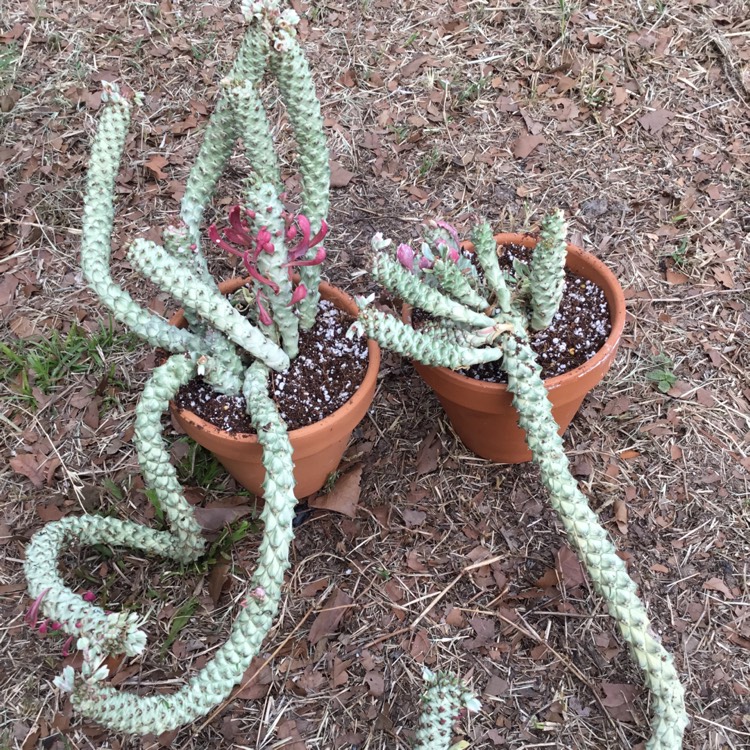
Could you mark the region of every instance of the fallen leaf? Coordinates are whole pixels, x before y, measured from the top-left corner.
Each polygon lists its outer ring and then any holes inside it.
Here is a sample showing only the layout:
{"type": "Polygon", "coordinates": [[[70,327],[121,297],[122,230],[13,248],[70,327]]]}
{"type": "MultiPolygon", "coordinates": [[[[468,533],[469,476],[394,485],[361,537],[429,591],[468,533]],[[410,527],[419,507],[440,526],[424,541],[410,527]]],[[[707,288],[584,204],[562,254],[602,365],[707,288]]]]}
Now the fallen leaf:
{"type": "Polygon", "coordinates": [[[696,392],[696,399],[700,405],[709,408],[716,404],[716,400],[707,388],[699,388],[696,392]]]}
{"type": "Polygon", "coordinates": [[[728,598],[732,598],[732,594],[726,583],[717,577],[709,578],[703,585],[703,588],[707,590],[717,591],[723,594],[728,598]]]}
{"type": "Polygon", "coordinates": [[[355,174],[342,167],[339,163],[331,159],[329,163],[331,172],[330,183],[331,188],[341,188],[347,186],[355,174]]]}
{"type": "Polygon", "coordinates": [[[663,109],[657,109],[638,118],[639,124],[647,131],[651,133],[657,133],[663,129],[674,116],[673,112],[663,109]]]}
{"type": "Polygon", "coordinates": [[[196,520],[204,531],[213,532],[218,531],[232,524],[237,520],[254,512],[254,508],[246,505],[239,505],[230,507],[224,506],[213,505],[202,508],[198,507],[194,508],[194,515],[196,520]]]}
{"type": "Polygon", "coordinates": [[[641,691],[637,686],[628,684],[612,683],[602,683],[601,686],[605,696],[602,700],[602,705],[608,708],[609,712],[613,718],[619,721],[634,722],[635,718],[633,713],[634,709],[634,702],[641,691]]]}
{"type": "Polygon", "coordinates": [[[438,465],[438,457],[440,446],[440,442],[434,430],[430,435],[427,436],[423,442],[416,459],[416,472],[418,476],[429,473],[437,469],[438,465]]]}
{"type": "Polygon", "coordinates": [[[689,278],[686,274],[679,272],[674,271],[671,269],[666,269],[665,276],[667,283],[671,285],[679,285],[687,282],[689,278]]]}
{"type": "Polygon", "coordinates": [[[535,135],[525,134],[518,137],[513,143],[511,147],[511,151],[514,157],[522,159],[527,157],[540,145],[546,143],[546,139],[540,135],[535,135]]]}
{"type": "Polygon", "coordinates": [[[381,673],[375,671],[371,671],[366,673],[364,680],[367,684],[369,688],[369,693],[375,697],[381,697],[384,693],[384,679],[381,673]]]}
{"type": "Polygon", "coordinates": [[[628,510],[626,502],[620,499],[616,499],[614,502],[614,511],[616,523],[621,534],[626,535],[628,534],[628,510]]]}
{"type": "Polygon", "coordinates": [[[327,588],[329,581],[329,577],[323,577],[325,578],[318,579],[306,585],[300,592],[300,596],[307,598],[315,596],[327,588]]]}
{"type": "Polygon", "coordinates": [[[229,580],[230,565],[227,563],[217,563],[212,568],[208,576],[208,592],[215,606],[217,607],[222,593],[229,580]]]}
{"type": "Polygon", "coordinates": [[[152,172],[157,179],[163,179],[168,177],[168,174],[162,171],[162,168],[168,164],[168,159],[159,155],[155,155],[145,162],[144,166],[152,172]]]}
{"type": "Polygon", "coordinates": [[[11,457],[9,463],[14,472],[21,474],[27,477],[35,487],[40,489],[44,486],[45,474],[44,464],[49,457],[38,453],[20,453],[15,456],[11,457]]]}
{"type": "Polygon", "coordinates": [[[287,719],[279,724],[276,731],[278,738],[283,741],[278,744],[283,746],[284,750],[306,750],[306,745],[301,736],[296,721],[292,719],[287,719]]]}
{"type": "Polygon", "coordinates": [[[18,316],[9,322],[9,327],[16,336],[23,339],[33,336],[36,331],[36,324],[28,318],[24,316],[18,316]]]}
{"type": "Polygon", "coordinates": [[[415,57],[401,68],[400,71],[401,76],[408,77],[414,74],[423,66],[428,64],[430,65],[434,65],[438,62],[429,55],[423,54],[415,57]]]}
{"type": "Polygon", "coordinates": [[[732,275],[730,271],[725,269],[718,269],[714,270],[713,274],[717,281],[723,286],[728,289],[732,289],[736,286],[732,275]]]}
{"type": "Polygon", "coordinates": [[[241,684],[241,689],[233,695],[233,699],[250,700],[258,700],[264,698],[269,691],[273,680],[272,670],[270,666],[263,657],[257,656],[252,659],[249,668],[245,671],[241,684]]]}
{"type": "Polygon", "coordinates": [[[312,624],[308,638],[311,645],[315,644],[323,638],[333,634],[350,607],[353,601],[346,593],[336,588],[331,594],[312,624]]]}
{"type": "Polygon", "coordinates": [[[422,525],[426,518],[426,513],[422,511],[416,510],[404,509],[400,511],[405,523],[407,527],[412,528],[422,525]]]}
{"type": "Polygon", "coordinates": [[[340,476],[336,481],[332,489],[327,494],[321,495],[308,499],[308,505],[314,508],[336,512],[354,518],[356,514],[361,490],[360,484],[363,467],[360,463],[356,468],[340,476]]]}
{"type": "Polygon", "coordinates": [[[556,567],[562,581],[564,582],[567,589],[572,589],[581,586],[585,581],[585,576],[580,561],[574,552],[564,544],[556,553],[556,567]]]}

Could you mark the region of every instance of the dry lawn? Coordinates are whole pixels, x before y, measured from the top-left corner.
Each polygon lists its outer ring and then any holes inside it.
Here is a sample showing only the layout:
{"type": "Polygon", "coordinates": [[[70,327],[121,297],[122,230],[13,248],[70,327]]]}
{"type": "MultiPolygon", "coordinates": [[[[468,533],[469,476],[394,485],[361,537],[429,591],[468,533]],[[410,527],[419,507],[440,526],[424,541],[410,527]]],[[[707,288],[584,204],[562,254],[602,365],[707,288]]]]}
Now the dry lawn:
{"type": "MultiPolygon", "coordinates": [[[[123,260],[126,244],[139,234],[155,237],[174,214],[220,80],[242,32],[235,2],[0,0],[0,307],[1,334],[0,588],[0,747],[13,749],[278,748],[408,748],[415,728],[422,666],[452,670],[475,686],[484,708],[455,727],[475,748],[615,748],[636,746],[649,736],[648,707],[639,674],[567,547],[532,466],[494,466],[467,454],[409,364],[387,354],[376,401],[348,453],[348,465],[362,468],[356,518],[320,511],[301,515],[280,617],[238,698],[190,728],[163,738],[127,739],[86,723],[51,685],[64,663],[59,636],[40,637],[22,624],[27,598],[20,564],[29,538],[44,522],[87,509],[156,524],[130,443],[134,407],[153,360],[150,351],[112,324],[82,282],[78,264],[82,188],[102,80],[115,80],[147,94],[132,126],[120,177],[113,259],[117,277],[155,310],[174,309],[168,298],[138,279],[123,260]]],[[[560,205],[571,219],[574,240],[605,260],[627,289],[629,320],[614,370],[588,399],[567,435],[568,453],[584,491],[626,558],[664,643],[674,654],[686,687],[691,722],[684,747],[697,750],[750,748],[750,310],[750,24],[746,0],[524,1],[342,0],[308,5],[303,37],[317,77],[334,162],[329,277],[355,292],[372,289],[363,273],[370,235],[378,229],[403,241],[413,236],[419,219],[441,214],[465,232],[479,213],[499,228],[532,227],[543,211],[560,205]]],[[[229,631],[260,535],[252,523],[240,541],[188,571],[122,551],[84,550],[64,562],[72,586],[94,590],[104,603],[149,613],[149,650],[113,678],[133,691],[168,691],[207,660],[229,631]]],[[[166,426],[189,495],[196,503],[248,506],[252,501],[166,426]]],[[[236,199],[245,164],[239,150],[215,206],[218,213],[236,199]]],[[[293,150],[278,112],[274,120],[294,191],[293,150]]],[[[233,272],[227,259],[215,258],[217,274],[233,272]]]]}

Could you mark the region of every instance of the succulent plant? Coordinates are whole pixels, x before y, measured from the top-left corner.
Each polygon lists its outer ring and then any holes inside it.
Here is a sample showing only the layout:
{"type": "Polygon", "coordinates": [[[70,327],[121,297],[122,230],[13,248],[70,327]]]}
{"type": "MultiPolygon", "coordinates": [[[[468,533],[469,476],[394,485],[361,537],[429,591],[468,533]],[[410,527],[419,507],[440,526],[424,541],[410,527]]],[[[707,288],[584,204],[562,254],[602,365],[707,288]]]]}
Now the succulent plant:
{"type": "Polygon", "coordinates": [[[389,292],[431,315],[433,319],[418,330],[369,304],[372,298],[358,300],[361,312],[349,334],[365,334],[383,346],[428,365],[460,369],[478,363],[500,360],[534,461],[538,464],[552,506],[560,517],[570,542],[585,566],[597,592],[603,596],[652,693],[653,725],[648,750],[675,750],[680,747],[687,720],[683,690],[672,659],[649,624],[647,613],[623,561],[573,478],[536,357],[529,343],[529,331],[548,327],[560,303],[564,277],[566,224],[560,210],[544,219],[530,268],[517,265],[514,274],[502,271],[490,225],[483,223],[472,232],[475,254],[473,261],[461,250],[455,228],[442,222],[428,224],[418,251],[406,244],[395,246],[379,234],[373,238],[372,274],[389,292]]]}
{"type": "Polygon", "coordinates": [[[85,659],[79,673],[67,666],[57,686],[72,692],[73,703],[89,717],[113,729],[129,733],[162,733],[198,718],[228,696],[259,649],[277,610],[291,542],[295,500],[292,454],[286,428],[268,392],[269,370],[284,370],[297,352],[299,327],[312,327],[318,305],[319,264],[325,254],[320,243],[325,236],[329,183],[328,158],[320,110],[310,71],[295,36],[296,12],[281,9],[276,0],[243,3],[248,29],[205,132],[204,140],[188,180],[178,223],[163,231],[163,246],[144,240],[134,240],[127,255],[134,267],[181,302],[191,327],[182,331],[143,307],[113,280],[110,269],[110,249],[114,212],[114,188],[132,107],[114,84],[105,85],[104,104],[91,152],[83,217],[82,268],[88,284],[117,319],[148,342],[173,354],[151,374],[136,410],[135,442],[143,475],[169,522],[169,531],[158,531],[127,520],[86,514],[50,523],[34,536],[26,553],[25,570],[33,603],[27,621],[35,627],[40,613],[74,638],[85,659]],[[111,654],[137,655],[147,642],[137,613],[110,613],[68,588],[57,570],[60,555],[70,544],[126,546],[188,564],[204,552],[204,540],[190,505],[185,499],[162,438],[161,418],[178,389],[199,373],[221,393],[242,393],[263,450],[265,506],[261,517],[265,526],[257,566],[229,639],[185,686],[171,695],[140,696],[108,686],[104,659],[111,654]],[[252,173],[242,202],[230,210],[226,229],[210,228],[209,240],[240,256],[253,279],[251,315],[242,314],[220,293],[201,251],[203,214],[239,137],[244,141],[252,173]],[[266,115],[255,87],[268,70],[275,76],[297,144],[303,186],[301,212],[289,215],[281,202],[281,178],[266,115]]]}

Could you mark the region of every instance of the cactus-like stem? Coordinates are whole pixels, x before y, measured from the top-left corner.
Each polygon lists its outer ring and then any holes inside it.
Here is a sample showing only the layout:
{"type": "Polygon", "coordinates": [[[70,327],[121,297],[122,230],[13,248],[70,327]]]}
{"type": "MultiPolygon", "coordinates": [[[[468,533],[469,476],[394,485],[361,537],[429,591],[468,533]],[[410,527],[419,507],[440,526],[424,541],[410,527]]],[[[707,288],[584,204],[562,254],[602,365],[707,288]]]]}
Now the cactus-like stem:
{"type": "Polygon", "coordinates": [[[66,587],[57,570],[59,555],[73,543],[92,545],[101,543],[138,548],[145,552],[166,556],[181,562],[188,562],[197,558],[205,547],[200,527],[194,519],[191,507],[184,498],[161,436],[162,429],[160,419],[179,387],[188,382],[195,372],[195,364],[183,356],[175,355],[153,372],[136,409],[135,441],[146,485],[152,488],[170,524],[170,531],[156,531],[136,523],[112,518],[92,516],[70,517],[50,523],[34,536],[26,552],[25,569],[31,597],[36,598],[45,592],[40,607],[47,617],[59,621],[66,632],[101,643],[106,653],[139,653],[145,645],[145,635],[137,629],[138,617],[127,613],[106,614],[102,609],[86,601],[66,587]]]}
{"type": "Polygon", "coordinates": [[[509,313],[511,308],[511,294],[506,282],[506,278],[500,268],[497,255],[497,246],[488,223],[484,222],[472,231],[471,237],[478,262],[484,273],[486,283],[494,295],[499,309],[505,313],[509,313]]]}
{"type": "Polygon", "coordinates": [[[373,276],[389,290],[414,307],[422,309],[431,314],[448,319],[456,323],[463,323],[480,329],[491,328],[496,324],[496,320],[484,314],[470,309],[437,290],[427,286],[424,282],[386,254],[381,252],[377,254],[373,262],[373,276]]]}
{"type": "Polygon", "coordinates": [[[246,80],[234,80],[227,83],[226,96],[233,110],[238,132],[244,143],[247,157],[255,172],[255,182],[272,184],[274,196],[283,191],[278,160],[275,151],[270,126],[265,109],[254,85],[246,80]]]}
{"type": "Polygon", "coordinates": [[[437,259],[431,271],[438,284],[439,289],[445,294],[452,297],[458,302],[479,312],[485,311],[490,305],[489,301],[476,291],[455,263],[453,261],[437,259]]]}
{"type": "Polygon", "coordinates": [[[152,344],[174,352],[198,349],[199,341],[192,333],[173,328],[165,320],[143,308],[112,279],[110,269],[110,242],[113,226],[114,208],[113,203],[114,187],[130,117],[130,104],[120,95],[115,84],[106,84],[103,99],[105,103],[94,140],[89,165],[83,215],[83,236],[81,248],[81,263],[84,276],[93,290],[111,311],[116,319],[126,325],[134,333],[152,344]]]}
{"type": "Polygon", "coordinates": [[[266,337],[233,307],[229,301],[218,292],[205,285],[156,243],[137,238],[129,248],[129,260],[141,273],[166,289],[186,308],[224,334],[236,344],[274,369],[280,371],[289,368],[289,359],[283,350],[266,337]]]}
{"type": "Polygon", "coordinates": [[[271,626],[279,604],[284,575],[289,563],[289,551],[293,535],[292,524],[295,504],[292,453],[286,428],[268,394],[268,369],[257,361],[249,368],[243,390],[253,424],[263,449],[263,463],[266,470],[264,485],[265,504],[261,517],[264,529],[256,570],[249,584],[245,606],[235,621],[229,639],[215,654],[214,658],[183,687],[170,695],[141,696],[119,691],[103,683],[108,673],[100,668],[101,659],[106,653],[93,636],[78,644],[84,651],[84,667],[79,675],[67,666],[58,684],[72,691],[74,704],[87,716],[114,730],[133,734],[160,733],[174,729],[203,715],[227,697],[246,671],[271,626]]]}
{"type": "Polygon", "coordinates": [[[205,543],[200,526],[195,519],[191,506],[184,497],[167,449],[162,438],[161,415],[168,411],[170,400],[174,398],[179,388],[190,381],[197,369],[195,362],[181,355],[174,355],[165,363],[153,370],[136,408],[134,440],[139,462],[146,485],[151,488],[169,523],[172,547],[164,554],[181,562],[189,562],[198,558],[204,550],[205,543]]]}
{"type": "Polygon", "coordinates": [[[273,253],[261,252],[257,259],[257,268],[260,274],[275,285],[277,292],[267,291],[268,299],[274,324],[280,335],[283,349],[291,359],[297,356],[299,340],[299,319],[289,303],[293,292],[293,284],[288,270],[285,266],[288,254],[285,242],[285,222],[282,214],[284,209],[273,185],[263,184],[249,189],[247,197],[248,206],[256,212],[255,224],[259,227],[264,225],[270,233],[274,249],[273,253]]]}
{"type": "Polygon", "coordinates": [[[628,644],[635,660],[645,674],[645,681],[653,696],[652,707],[653,711],[652,736],[646,746],[648,750],[678,750],[682,745],[682,737],[687,720],[684,704],[684,692],[671,656],[663,647],[651,628],[645,608],[636,594],[636,586],[628,574],[625,566],[571,474],[568,462],[541,376],[541,369],[525,337],[508,336],[504,336],[504,367],[508,375],[508,388],[514,394],[513,402],[519,414],[519,425],[525,430],[528,444],[534,460],[540,467],[542,480],[549,493],[551,504],[561,518],[570,542],[584,563],[595,588],[605,599],[609,612],[616,622],[623,638],[628,644]]]}
{"type": "Polygon", "coordinates": [[[427,687],[422,696],[422,707],[415,739],[414,750],[447,750],[451,741],[453,726],[463,709],[477,711],[482,707],[474,693],[457,678],[446,672],[433,673],[425,668],[424,677],[427,687]]]}
{"type": "MultiPolygon", "coordinates": [[[[231,107],[225,90],[211,116],[205,131],[201,147],[188,177],[186,188],[181,204],[181,217],[187,227],[190,244],[196,245],[196,262],[205,267],[205,261],[201,253],[201,226],[206,207],[229,160],[239,133],[235,110],[231,107]]],[[[240,48],[228,77],[228,81],[243,79],[253,86],[260,80],[265,70],[268,51],[268,40],[266,34],[255,24],[250,24],[243,38],[240,48]]]]}
{"type": "Polygon", "coordinates": [[[498,360],[503,356],[502,350],[496,347],[476,348],[461,342],[463,332],[456,329],[453,335],[438,335],[434,329],[426,332],[417,331],[394,317],[371,307],[361,307],[358,319],[354,327],[370,338],[376,338],[381,346],[428,365],[459,369],[480,363],[498,360]]]}
{"type": "Polygon", "coordinates": [[[548,327],[559,307],[563,292],[567,251],[566,235],[567,227],[562,210],[557,210],[542,221],[539,239],[534,250],[529,279],[531,318],[530,322],[532,330],[542,330],[548,327]]]}
{"type": "MultiPolygon", "coordinates": [[[[303,182],[302,212],[310,221],[312,234],[316,234],[328,213],[329,205],[330,171],[325,133],[323,129],[323,119],[310,68],[296,39],[290,37],[284,52],[271,52],[270,65],[276,77],[280,92],[297,145],[298,153],[297,157],[303,182]]],[[[308,290],[308,295],[299,305],[300,323],[305,330],[310,329],[314,322],[319,302],[320,266],[314,265],[300,268],[301,279],[308,290]]]]}

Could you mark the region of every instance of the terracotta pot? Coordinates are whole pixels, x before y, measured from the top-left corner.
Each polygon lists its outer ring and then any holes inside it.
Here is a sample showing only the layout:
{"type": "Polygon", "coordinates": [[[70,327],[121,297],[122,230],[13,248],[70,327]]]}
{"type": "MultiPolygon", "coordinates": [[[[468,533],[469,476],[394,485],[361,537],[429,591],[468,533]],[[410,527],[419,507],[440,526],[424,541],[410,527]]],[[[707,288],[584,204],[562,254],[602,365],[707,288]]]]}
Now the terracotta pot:
{"type": "MultiPolygon", "coordinates": [[[[376,342],[368,340],[368,365],[363,382],[353,396],[337,410],[319,422],[290,432],[289,436],[293,449],[295,488],[295,496],[301,498],[318,491],[325,483],[328,477],[338,466],[354,429],[366,413],[373,399],[380,362],[380,351],[376,342]]],[[[262,495],[262,483],[265,477],[265,470],[261,464],[262,450],[255,435],[226,433],[184,409],[179,409],[172,403],[172,414],[183,430],[195,441],[212,452],[232,476],[243,486],[256,495],[262,495]]],[[[357,315],[357,306],[351,297],[339,289],[324,282],[320,284],[321,296],[353,316],[357,315]]],[[[228,295],[240,288],[247,280],[239,278],[221,283],[220,290],[228,295]]],[[[184,315],[180,311],[170,319],[170,323],[179,327],[185,327],[184,315]]]]}
{"type": "MultiPolygon", "coordinates": [[[[414,362],[415,368],[436,394],[448,416],[454,430],[468,448],[481,457],[500,463],[521,463],[531,460],[531,453],[526,444],[525,433],[518,425],[518,416],[506,385],[478,381],[445,368],[433,367],[414,362]]],[[[566,267],[575,273],[596,283],[604,292],[609,306],[612,330],[603,347],[590,359],[576,369],[545,381],[553,407],[553,414],[561,434],[565,431],[587,393],[601,381],[613,362],[620,340],[625,320],[625,302],[622,288],[614,275],[598,258],[569,243],[566,267]]],[[[499,234],[494,237],[498,245],[513,243],[533,247],[536,241],[533,236],[522,234],[499,234]]],[[[468,242],[464,247],[473,248],[468,242]]]]}

